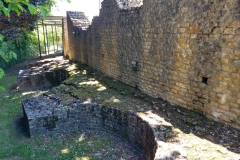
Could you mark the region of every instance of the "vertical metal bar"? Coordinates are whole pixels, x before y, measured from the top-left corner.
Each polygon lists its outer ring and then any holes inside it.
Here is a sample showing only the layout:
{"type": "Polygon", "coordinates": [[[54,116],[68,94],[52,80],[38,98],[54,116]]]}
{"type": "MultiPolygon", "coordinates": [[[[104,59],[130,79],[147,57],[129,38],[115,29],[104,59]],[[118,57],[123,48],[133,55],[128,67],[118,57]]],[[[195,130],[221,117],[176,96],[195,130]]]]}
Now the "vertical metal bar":
{"type": "Polygon", "coordinates": [[[45,50],[45,54],[47,54],[46,43],[45,34],[44,21],[42,19],[43,30],[44,44],[45,50]]]}
{"type": "Polygon", "coordinates": [[[63,54],[64,52],[64,43],[63,45],[64,41],[63,43],[64,35],[64,18],[62,16],[61,25],[62,23],[61,32],[60,31],[62,39],[61,42],[61,43],[63,54]]]}
{"type": "Polygon", "coordinates": [[[56,38],[57,50],[58,52],[58,36],[56,26],[56,21],[55,23],[55,28],[56,38]]]}
{"type": "Polygon", "coordinates": [[[53,29],[53,25],[51,25],[52,33],[52,38],[53,42],[54,52],[55,54],[55,47],[54,38],[53,29]]]}
{"type": "Polygon", "coordinates": [[[38,45],[39,49],[40,59],[42,59],[41,50],[40,39],[39,34],[38,21],[35,23],[37,23],[37,27],[38,41],[38,45]]]}
{"type": "Polygon", "coordinates": [[[47,25],[45,23],[46,35],[47,44],[48,52],[48,56],[49,54],[49,45],[48,36],[47,25]]]}

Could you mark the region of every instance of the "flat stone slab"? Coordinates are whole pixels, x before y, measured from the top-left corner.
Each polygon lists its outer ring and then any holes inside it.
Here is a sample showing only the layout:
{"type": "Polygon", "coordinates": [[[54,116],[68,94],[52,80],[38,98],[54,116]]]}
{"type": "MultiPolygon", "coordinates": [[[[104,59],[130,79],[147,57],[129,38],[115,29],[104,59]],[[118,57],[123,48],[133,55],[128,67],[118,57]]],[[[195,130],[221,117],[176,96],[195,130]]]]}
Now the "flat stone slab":
{"type": "Polygon", "coordinates": [[[68,62],[70,61],[66,60],[60,60],[56,58],[54,59],[48,59],[36,62],[36,63],[29,64],[28,67],[30,69],[24,70],[20,70],[19,73],[17,81],[18,83],[19,90],[22,91],[30,89],[37,89],[42,87],[47,88],[52,87],[50,86],[58,85],[63,81],[69,77],[69,74],[67,70],[66,70],[68,62]]]}
{"type": "Polygon", "coordinates": [[[38,134],[47,134],[51,132],[57,132],[62,130],[63,129],[56,125],[59,120],[60,116],[56,114],[57,112],[62,111],[63,114],[64,112],[64,106],[60,104],[60,101],[53,95],[47,95],[43,94],[45,95],[40,96],[37,98],[31,98],[23,100],[22,99],[22,104],[24,116],[26,120],[26,123],[28,127],[30,135],[31,136],[38,134]]]}

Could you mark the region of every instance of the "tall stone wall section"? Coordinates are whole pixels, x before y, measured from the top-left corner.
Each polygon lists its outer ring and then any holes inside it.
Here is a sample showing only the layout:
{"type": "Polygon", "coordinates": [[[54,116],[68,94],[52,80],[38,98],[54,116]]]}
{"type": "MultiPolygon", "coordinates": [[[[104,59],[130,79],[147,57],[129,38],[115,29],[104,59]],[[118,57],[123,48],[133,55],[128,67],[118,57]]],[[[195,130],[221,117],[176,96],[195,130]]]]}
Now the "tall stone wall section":
{"type": "Polygon", "coordinates": [[[208,117],[221,122],[227,123],[236,128],[240,129],[240,8],[240,4],[238,0],[203,0],[199,1],[189,0],[144,0],[140,7],[129,8],[121,8],[116,0],[106,0],[102,2],[102,7],[99,17],[95,17],[87,30],[80,29],[74,26],[68,14],[67,18],[68,36],[68,43],[69,49],[67,54],[70,59],[76,60],[86,64],[116,79],[138,88],[144,92],[154,97],[160,97],[188,109],[199,111],[208,117]],[[80,32],[76,36],[72,34],[73,30],[80,32]]]}
{"type": "Polygon", "coordinates": [[[64,48],[63,46],[64,51],[63,51],[65,58],[67,55],[68,52],[69,54],[69,50],[68,35],[67,21],[66,17],[63,17],[62,22],[62,28],[63,32],[62,33],[63,44],[64,48]]]}

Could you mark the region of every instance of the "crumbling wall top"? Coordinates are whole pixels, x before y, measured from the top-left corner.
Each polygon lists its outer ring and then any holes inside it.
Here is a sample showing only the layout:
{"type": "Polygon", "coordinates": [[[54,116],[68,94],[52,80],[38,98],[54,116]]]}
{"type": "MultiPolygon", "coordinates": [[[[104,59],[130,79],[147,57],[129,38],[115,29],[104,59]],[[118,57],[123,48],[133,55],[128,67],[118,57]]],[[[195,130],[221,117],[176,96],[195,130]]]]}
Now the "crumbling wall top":
{"type": "Polygon", "coordinates": [[[134,7],[139,7],[143,4],[143,0],[116,0],[118,4],[120,9],[128,9],[134,7]]]}
{"type": "Polygon", "coordinates": [[[67,14],[70,18],[73,23],[74,26],[80,28],[84,29],[88,28],[89,24],[90,26],[90,21],[88,19],[85,15],[84,12],[74,11],[67,11],[67,14]]]}

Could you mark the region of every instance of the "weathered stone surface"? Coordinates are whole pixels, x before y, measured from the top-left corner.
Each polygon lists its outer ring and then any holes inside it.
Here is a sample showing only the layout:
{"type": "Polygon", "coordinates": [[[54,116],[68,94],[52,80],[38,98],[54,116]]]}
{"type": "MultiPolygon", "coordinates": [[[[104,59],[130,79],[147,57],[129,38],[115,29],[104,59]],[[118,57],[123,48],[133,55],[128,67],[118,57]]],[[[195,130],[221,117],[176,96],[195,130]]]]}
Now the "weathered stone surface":
{"type": "Polygon", "coordinates": [[[120,9],[131,9],[131,7],[139,7],[143,4],[143,0],[116,0],[118,4],[120,9]]]}
{"type": "Polygon", "coordinates": [[[28,67],[30,69],[24,70],[20,70],[19,73],[17,81],[18,81],[19,90],[22,91],[30,89],[37,89],[41,87],[47,87],[45,88],[51,87],[51,86],[60,84],[63,81],[69,77],[69,74],[67,70],[66,71],[68,60],[59,60],[61,61],[54,59],[50,60],[40,61],[34,64],[29,64],[28,67]]]}
{"type": "Polygon", "coordinates": [[[122,111],[115,108],[104,106],[100,104],[88,102],[80,102],[78,99],[66,105],[61,104],[61,99],[60,99],[54,95],[49,95],[45,94],[36,98],[26,99],[22,101],[23,112],[29,131],[31,137],[37,134],[46,134],[57,133],[63,131],[69,130],[84,129],[99,129],[104,130],[115,133],[123,137],[128,139],[136,145],[140,147],[143,151],[148,159],[154,159],[157,146],[157,140],[154,135],[154,131],[152,127],[156,127],[157,122],[151,123],[156,120],[149,121],[149,119],[144,119],[145,116],[134,111],[122,111]]]}
{"type": "MultiPolygon", "coordinates": [[[[89,28],[87,27],[90,25],[90,21],[88,19],[85,15],[84,12],[71,11],[67,12],[67,13],[71,20],[73,25],[76,27],[83,29],[89,28]]],[[[72,33],[76,35],[80,33],[77,32],[72,33]]]]}
{"type": "Polygon", "coordinates": [[[159,0],[134,1],[135,4],[141,4],[134,8],[134,5],[125,9],[119,8],[121,2],[131,4],[129,1],[104,0],[100,12],[100,16],[93,19],[91,26],[86,30],[79,29],[74,26],[69,14],[64,25],[64,53],[69,59],[78,61],[87,64],[93,68],[98,70],[109,76],[126,83],[132,86],[136,86],[144,92],[154,97],[160,97],[185,108],[197,110],[212,118],[212,113],[218,117],[216,120],[230,125],[236,128],[240,129],[240,125],[232,125],[231,120],[236,117],[239,117],[238,112],[233,112],[232,108],[239,108],[238,98],[233,96],[239,93],[239,35],[240,20],[238,11],[239,7],[238,1],[234,0],[230,3],[226,0],[217,0],[213,2],[203,1],[186,0],[175,2],[171,1],[159,0]],[[218,113],[215,109],[225,112],[226,108],[218,106],[227,106],[233,117],[218,113]],[[224,101],[220,97],[214,96],[209,96],[216,94],[226,95],[226,99],[232,96],[232,101],[224,101]],[[74,31],[79,31],[79,35],[73,35],[74,31]],[[217,103],[216,107],[210,106],[217,103]]]}

